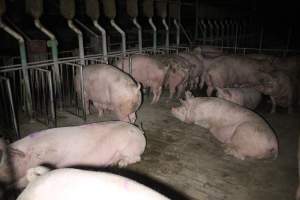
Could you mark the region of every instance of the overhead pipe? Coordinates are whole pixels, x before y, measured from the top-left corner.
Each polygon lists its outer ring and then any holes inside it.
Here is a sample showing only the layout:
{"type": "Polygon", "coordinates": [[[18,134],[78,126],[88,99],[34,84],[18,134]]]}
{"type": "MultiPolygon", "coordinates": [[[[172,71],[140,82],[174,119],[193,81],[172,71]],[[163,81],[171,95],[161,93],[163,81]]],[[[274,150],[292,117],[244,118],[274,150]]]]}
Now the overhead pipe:
{"type": "Polygon", "coordinates": [[[115,29],[121,34],[122,40],[122,49],[123,57],[127,56],[126,55],[126,36],[124,31],[116,24],[114,20],[116,16],[116,9],[115,0],[102,0],[104,9],[104,15],[110,19],[110,23],[114,29],[115,29]]]}
{"type": "Polygon", "coordinates": [[[166,22],[165,17],[164,19],[163,17],[162,22],[165,28],[166,32],[166,37],[165,44],[167,49],[169,49],[169,28],[166,22]]]}
{"type": "Polygon", "coordinates": [[[139,23],[138,23],[136,18],[133,18],[133,24],[137,27],[138,31],[138,38],[139,48],[139,52],[142,53],[142,29],[139,23]]]}
{"type": "Polygon", "coordinates": [[[82,65],[86,64],[84,62],[84,53],[83,38],[82,32],[75,26],[72,20],[68,20],[68,25],[70,29],[71,29],[77,34],[79,47],[79,52],[80,64],[82,65]]]}
{"type": "Polygon", "coordinates": [[[93,23],[96,28],[101,32],[102,40],[102,47],[104,59],[106,63],[107,65],[108,63],[108,59],[107,44],[106,33],[105,29],[100,26],[97,20],[93,20],[93,23]]]}
{"type": "Polygon", "coordinates": [[[176,47],[178,48],[180,44],[180,26],[178,24],[176,19],[173,20],[175,21],[173,21],[176,28],[176,47]]]}
{"type": "Polygon", "coordinates": [[[27,65],[26,51],[25,47],[25,43],[23,37],[5,24],[2,20],[1,15],[0,17],[0,28],[1,28],[6,32],[13,37],[18,40],[19,45],[19,49],[20,53],[22,70],[23,76],[25,83],[25,87],[27,95],[26,100],[27,107],[28,113],[31,119],[33,117],[32,104],[32,99],[30,85],[28,73],[28,70],[26,69],[27,65]]]}
{"type": "Polygon", "coordinates": [[[153,30],[153,49],[154,53],[156,53],[157,47],[157,29],[152,20],[152,17],[148,19],[148,21],[153,30]]]}
{"type": "Polygon", "coordinates": [[[126,36],[124,31],[115,23],[114,19],[111,19],[110,22],[111,25],[121,34],[122,38],[122,49],[123,55],[125,58],[126,54],[126,36]]]}
{"type": "MultiPolygon", "coordinates": [[[[54,70],[55,78],[54,85],[55,93],[57,93],[59,98],[61,98],[60,90],[61,88],[61,82],[58,63],[58,54],[57,43],[58,45],[56,38],[54,34],[48,30],[41,24],[39,19],[35,19],[34,22],[35,26],[50,38],[50,43],[49,43],[51,47],[52,52],[52,56],[54,65],[54,70]],[[56,84],[57,82],[57,86],[56,84]]],[[[62,108],[62,105],[61,106],[62,108]]]]}
{"type": "Polygon", "coordinates": [[[201,24],[203,28],[204,32],[203,30],[203,44],[205,45],[206,44],[207,32],[207,27],[204,21],[204,19],[201,19],[201,24]]]}
{"type": "Polygon", "coordinates": [[[127,14],[132,18],[133,23],[136,27],[138,30],[138,40],[139,52],[142,53],[142,30],[141,26],[138,22],[137,20],[138,14],[138,0],[127,0],[126,3],[127,14]]]}

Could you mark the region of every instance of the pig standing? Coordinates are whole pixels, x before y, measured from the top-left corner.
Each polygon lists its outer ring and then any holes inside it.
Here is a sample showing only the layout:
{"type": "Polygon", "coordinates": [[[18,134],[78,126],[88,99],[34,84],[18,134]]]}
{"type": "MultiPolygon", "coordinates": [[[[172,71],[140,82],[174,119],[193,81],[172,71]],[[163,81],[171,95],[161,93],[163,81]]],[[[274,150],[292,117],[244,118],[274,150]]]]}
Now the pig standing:
{"type": "MultiPolygon", "coordinates": [[[[89,111],[89,100],[91,100],[98,111],[101,117],[105,109],[114,111],[117,116],[119,120],[134,123],[136,119],[136,112],[139,107],[141,103],[141,97],[140,84],[136,84],[132,78],[128,75],[124,73],[120,70],[112,66],[104,64],[98,64],[94,65],[90,65],[83,68],[83,77],[84,91],[85,109],[88,115],[89,111]]],[[[80,92],[80,84],[79,75],[76,78],[76,89],[79,94],[80,92]]]]}
{"type": "Polygon", "coordinates": [[[200,79],[204,69],[203,62],[196,56],[192,53],[179,53],[178,55],[182,57],[191,64],[189,65],[194,67],[190,70],[190,88],[193,89],[197,88],[200,82],[200,79]]]}
{"type": "MultiPolygon", "coordinates": [[[[132,62],[132,72],[131,74],[134,79],[139,82],[142,83],[143,87],[146,88],[150,87],[152,91],[153,95],[153,98],[151,104],[158,102],[159,99],[161,94],[165,76],[168,70],[168,67],[166,67],[160,62],[154,58],[146,55],[133,55],[135,56],[131,56],[132,62]]],[[[129,58],[125,58],[124,60],[119,60],[116,64],[117,67],[125,71],[125,72],[129,73],[129,58]]]]}
{"type": "Polygon", "coordinates": [[[277,140],[272,130],[263,119],[253,112],[238,105],[219,98],[209,97],[202,97],[194,98],[189,91],[186,94],[186,101],[182,101],[182,105],[176,108],[172,108],[172,114],[178,119],[187,123],[193,123],[208,129],[216,139],[225,144],[226,147],[225,152],[239,159],[244,159],[247,157],[260,159],[272,156],[277,158],[278,150],[278,145],[277,140]]]}
{"type": "Polygon", "coordinates": [[[183,58],[179,56],[174,55],[172,56],[156,56],[156,59],[159,59],[165,66],[169,66],[170,68],[165,78],[164,87],[169,87],[169,91],[170,95],[169,94],[169,99],[170,101],[173,97],[176,92],[176,98],[180,97],[187,86],[189,78],[190,72],[191,67],[189,66],[190,64],[183,58]]]}
{"type": "Polygon", "coordinates": [[[259,82],[255,87],[257,90],[266,95],[270,96],[272,102],[272,106],[271,113],[275,113],[276,111],[276,106],[277,104],[283,107],[288,107],[288,113],[292,113],[293,111],[293,97],[294,89],[290,79],[289,76],[284,73],[280,71],[274,71],[269,74],[265,73],[261,78],[259,82]]]}
{"type": "Polygon", "coordinates": [[[96,123],[79,126],[68,127],[48,129],[32,134],[9,145],[6,152],[4,146],[0,147],[0,155],[2,154],[0,169],[0,181],[9,182],[17,182],[18,187],[23,187],[26,183],[24,179],[27,169],[43,164],[48,164],[57,168],[72,166],[89,166],[94,167],[107,166],[117,164],[122,167],[141,160],[141,155],[144,151],[146,143],[143,131],[132,125],[121,121],[116,121],[112,122],[108,122],[96,123]],[[9,176],[12,169],[13,177],[9,176]]]}
{"type": "Polygon", "coordinates": [[[252,83],[257,83],[261,72],[270,72],[273,68],[268,61],[262,61],[239,56],[222,56],[214,59],[210,62],[210,66],[206,67],[207,71],[205,74],[205,82],[207,86],[207,95],[210,96],[215,88],[235,87],[241,85],[252,83]]]}
{"type": "Polygon", "coordinates": [[[29,184],[16,200],[82,200],[86,199],[91,200],[154,200],[168,200],[168,198],[149,188],[133,180],[118,175],[105,172],[97,172],[89,171],[67,168],[54,170],[50,172],[46,172],[46,170],[41,167],[29,169],[27,174],[31,180],[29,184]]]}
{"type": "Polygon", "coordinates": [[[251,88],[217,88],[217,97],[220,98],[224,99],[248,108],[250,109],[254,109],[257,107],[261,100],[261,93],[256,90],[257,89],[251,88]]]}

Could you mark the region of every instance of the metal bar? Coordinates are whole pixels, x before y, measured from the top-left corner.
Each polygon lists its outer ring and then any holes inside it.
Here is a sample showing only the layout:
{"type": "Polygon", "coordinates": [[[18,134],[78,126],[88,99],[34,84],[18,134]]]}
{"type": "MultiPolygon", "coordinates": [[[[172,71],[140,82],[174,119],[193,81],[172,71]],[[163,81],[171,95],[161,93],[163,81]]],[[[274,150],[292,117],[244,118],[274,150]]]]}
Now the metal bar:
{"type": "Polygon", "coordinates": [[[162,22],[164,26],[166,31],[166,36],[165,43],[167,50],[169,47],[169,28],[166,22],[165,17],[164,19],[163,17],[162,22]]]}
{"type": "Polygon", "coordinates": [[[86,115],[86,111],[85,109],[86,107],[85,102],[86,104],[84,97],[84,82],[83,71],[82,66],[79,66],[80,80],[81,93],[81,97],[83,109],[83,117],[86,122],[87,117],[86,115]]]}
{"type": "Polygon", "coordinates": [[[12,29],[3,23],[1,16],[0,19],[0,28],[1,28],[16,39],[18,40],[19,44],[19,48],[21,60],[22,71],[24,80],[25,80],[26,93],[26,100],[29,117],[32,118],[33,114],[32,107],[32,99],[31,95],[30,84],[29,79],[28,72],[25,68],[27,67],[27,62],[25,46],[23,37],[12,29]]]}
{"type": "Polygon", "coordinates": [[[12,118],[14,129],[18,140],[19,139],[20,139],[19,127],[18,126],[16,114],[14,106],[12,94],[10,82],[8,78],[4,77],[1,77],[0,75],[0,79],[4,80],[6,83],[7,90],[8,92],[8,96],[10,104],[10,108],[12,112],[12,118]]]}
{"type": "Polygon", "coordinates": [[[178,24],[176,19],[173,20],[175,21],[173,21],[176,28],[176,47],[178,48],[180,44],[180,28],[178,24]]]}
{"type": "Polygon", "coordinates": [[[126,36],[124,31],[115,23],[114,19],[111,19],[110,22],[113,27],[121,34],[122,38],[122,45],[123,57],[127,56],[126,55],[126,36]]]}
{"type": "Polygon", "coordinates": [[[154,55],[156,53],[157,47],[157,29],[152,20],[152,18],[149,18],[148,21],[153,30],[153,47],[154,55]]]}
{"type": "Polygon", "coordinates": [[[39,19],[35,19],[34,22],[36,27],[39,29],[50,38],[50,41],[49,46],[51,46],[53,62],[55,79],[54,84],[54,88],[55,94],[57,94],[60,107],[62,110],[62,106],[61,97],[62,99],[61,92],[61,81],[59,69],[58,62],[58,51],[57,47],[58,43],[54,34],[48,30],[41,24],[39,19]]]}
{"type": "Polygon", "coordinates": [[[83,38],[82,33],[74,24],[72,20],[68,20],[68,26],[76,33],[78,37],[79,51],[80,64],[83,66],[84,66],[84,53],[83,38]]]}
{"type": "Polygon", "coordinates": [[[48,71],[47,73],[49,88],[50,105],[51,113],[52,120],[54,124],[55,128],[57,125],[56,116],[54,104],[53,93],[52,83],[52,79],[51,72],[48,71]]]}
{"type": "Polygon", "coordinates": [[[101,32],[102,38],[102,48],[104,59],[106,64],[108,64],[108,59],[107,54],[108,56],[107,50],[107,46],[106,33],[105,29],[100,26],[96,20],[94,20],[93,23],[96,28],[101,32]]]}
{"type": "Polygon", "coordinates": [[[133,18],[133,22],[136,27],[137,27],[138,31],[138,38],[139,48],[139,52],[142,53],[142,29],[140,25],[137,21],[136,18],[133,18]]]}

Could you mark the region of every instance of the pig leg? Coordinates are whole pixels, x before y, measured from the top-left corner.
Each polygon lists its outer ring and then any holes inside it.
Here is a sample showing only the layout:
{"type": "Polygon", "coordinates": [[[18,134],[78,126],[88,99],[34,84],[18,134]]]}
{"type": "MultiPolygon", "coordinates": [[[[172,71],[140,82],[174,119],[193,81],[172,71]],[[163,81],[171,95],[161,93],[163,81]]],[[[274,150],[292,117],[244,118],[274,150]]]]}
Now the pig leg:
{"type": "Polygon", "coordinates": [[[127,157],[129,156],[125,156],[118,162],[118,166],[121,167],[126,167],[127,165],[135,163],[140,161],[141,159],[141,157],[139,156],[133,156],[127,157]]]}
{"type": "Polygon", "coordinates": [[[214,87],[210,86],[208,86],[207,89],[207,96],[211,97],[209,96],[211,96],[214,89],[214,87]]]}
{"type": "Polygon", "coordinates": [[[170,85],[169,88],[169,94],[170,92],[169,96],[169,100],[168,101],[172,99],[176,91],[176,88],[175,87],[170,85]]]}
{"type": "Polygon", "coordinates": [[[151,104],[157,103],[160,97],[162,89],[161,85],[160,87],[156,88],[152,88],[153,96],[153,100],[152,98],[151,104]]]}
{"type": "Polygon", "coordinates": [[[272,108],[270,113],[272,114],[276,112],[276,102],[274,97],[270,96],[270,97],[272,104],[272,108]]]}
{"type": "Polygon", "coordinates": [[[180,84],[177,89],[177,93],[176,98],[178,99],[182,96],[182,92],[183,93],[185,88],[186,88],[185,84],[183,83],[184,84],[180,84]]]}

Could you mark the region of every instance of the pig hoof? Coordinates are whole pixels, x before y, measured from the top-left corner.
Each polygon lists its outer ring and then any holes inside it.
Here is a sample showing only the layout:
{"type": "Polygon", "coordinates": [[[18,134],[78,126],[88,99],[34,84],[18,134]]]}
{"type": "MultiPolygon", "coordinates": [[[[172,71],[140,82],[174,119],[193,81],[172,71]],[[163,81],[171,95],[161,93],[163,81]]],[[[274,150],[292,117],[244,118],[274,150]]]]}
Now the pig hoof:
{"type": "Polygon", "coordinates": [[[229,155],[236,157],[236,158],[241,160],[245,160],[245,156],[244,156],[238,152],[238,151],[231,147],[227,147],[225,150],[225,152],[228,156],[229,155]]]}
{"type": "Polygon", "coordinates": [[[125,167],[129,164],[132,164],[140,161],[141,160],[140,156],[136,156],[132,157],[126,157],[122,159],[118,162],[118,166],[121,167],[125,167]]]}

